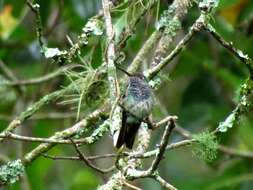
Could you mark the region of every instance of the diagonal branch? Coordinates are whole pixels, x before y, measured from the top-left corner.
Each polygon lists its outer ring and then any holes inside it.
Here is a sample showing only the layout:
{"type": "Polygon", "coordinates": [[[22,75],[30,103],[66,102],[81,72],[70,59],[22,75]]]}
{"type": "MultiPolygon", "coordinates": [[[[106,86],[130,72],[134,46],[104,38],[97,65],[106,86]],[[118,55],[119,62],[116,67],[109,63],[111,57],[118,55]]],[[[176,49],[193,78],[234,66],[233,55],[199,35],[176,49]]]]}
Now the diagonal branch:
{"type": "MultiPolygon", "coordinates": [[[[54,160],[80,160],[80,157],[74,156],[54,156],[46,154],[41,154],[43,157],[48,158],[54,160]]],[[[86,157],[87,160],[94,160],[108,158],[113,158],[117,156],[117,155],[112,153],[110,154],[98,155],[86,157]]],[[[73,141],[74,143],[76,142],[74,141],[73,141]]]]}
{"type": "Polygon", "coordinates": [[[64,66],[51,73],[45,75],[40,77],[31,79],[23,80],[17,80],[9,82],[1,83],[4,85],[12,86],[29,85],[33,85],[42,83],[54,78],[62,74],[63,74],[67,71],[75,68],[82,67],[84,66],[77,64],[73,64],[71,65],[64,66]]]}
{"type": "Polygon", "coordinates": [[[152,176],[152,178],[159,182],[161,185],[163,187],[169,190],[177,190],[177,189],[166,181],[160,176],[159,175],[156,175],[152,176]]]}
{"type": "Polygon", "coordinates": [[[100,173],[104,174],[110,172],[115,169],[115,167],[107,169],[102,169],[94,165],[89,159],[85,157],[78,147],[76,143],[71,139],[70,140],[75,148],[76,152],[78,153],[79,157],[86,165],[100,173]]]}
{"type": "Polygon", "coordinates": [[[240,50],[235,47],[234,46],[232,42],[228,42],[215,30],[211,24],[207,24],[209,25],[205,26],[205,30],[209,32],[219,43],[234,55],[242,62],[246,65],[248,69],[252,80],[253,80],[253,68],[252,61],[248,55],[244,53],[240,50]]]}
{"type": "Polygon", "coordinates": [[[152,68],[145,72],[145,75],[150,79],[154,78],[165,66],[169,63],[183,50],[185,46],[192,38],[196,33],[203,29],[204,25],[206,24],[207,20],[208,17],[204,14],[202,13],[200,16],[191,27],[187,34],[185,36],[177,45],[169,55],[163,59],[162,60],[161,62],[152,68]]]}
{"type": "Polygon", "coordinates": [[[150,172],[150,173],[154,173],[157,169],[160,162],[163,158],[163,156],[166,150],[167,144],[168,146],[169,138],[170,136],[172,131],[175,127],[175,123],[173,119],[170,119],[168,123],[169,123],[166,127],[162,138],[158,153],[156,157],[153,161],[150,170],[149,168],[150,172]]]}

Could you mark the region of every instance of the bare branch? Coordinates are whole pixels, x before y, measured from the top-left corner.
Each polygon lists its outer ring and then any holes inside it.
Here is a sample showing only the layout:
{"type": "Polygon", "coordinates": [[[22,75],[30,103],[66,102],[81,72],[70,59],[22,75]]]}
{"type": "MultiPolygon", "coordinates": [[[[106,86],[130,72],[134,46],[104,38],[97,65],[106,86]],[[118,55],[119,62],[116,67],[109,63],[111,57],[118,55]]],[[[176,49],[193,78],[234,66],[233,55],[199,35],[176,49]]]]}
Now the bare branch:
{"type": "MultiPolygon", "coordinates": [[[[197,141],[194,139],[190,139],[188,140],[184,140],[177,142],[169,144],[166,148],[166,150],[174,149],[182,147],[189,145],[190,145],[195,142],[197,141]]],[[[150,151],[149,151],[142,154],[136,153],[132,153],[128,154],[130,158],[149,158],[157,155],[159,151],[159,149],[155,149],[150,151]]]]}
{"type": "Polygon", "coordinates": [[[33,85],[42,83],[50,80],[62,74],[64,74],[65,71],[80,67],[84,67],[82,65],[74,64],[70,65],[64,66],[51,73],[44,75],[44,76],[32,79],[24,80],[17,80],[10,82],[3,83],[1,84],[11,86],[28,85],[33,85]]]}
{"type": "Polygon", "coordinates": [[[203,29],[203,28],[206,23],[207,17],[205,14],[201,14],[199,18],[197,19],[188,32],[185,36],[177,45],[169,55],[163,59],[162,60],[161,62],[152,68],[148,70],[145,74],[148,78],[152,79],[155,76],[170,62],[183,50],[185,46],[192,38],[196,33],[203,29]]]}
{"type": "Polygon", "coordinates": [[[244,158],[249,159],[253,159],[253,152],[241,151],[240,151],[236,149],[230,148],[223,145],[219,145],[219,150],[226,154],[227,154],[231,156],[244,158]]]}
{"type": "MultiPolygon", "coordinates": [[[[46,143],[64,144],[71,144],[73,143],[69,140],[64,140],[58,139],[60,140],[48,138],[33,137],[23,136],[16,134],[10,133],[6,133],[4,134],[0,134],[0,138],[10,139],[23,141],[27,142],[31,142],[46,143]]],[[[80,144],[89,144],[90,140],[90,137],[86,137],[88,138],[84,138],[76,140],[73,142],[80,144]]]]}
{"type": "Polygon", "coordinates": [[[112,167],[108,169],[102,169],[96,166],[92,163],[91,164],[90,160],[85,157],[80,150],[76,144],[71,138],[70,140],[74,146],[77,153],[78,153],[79,157],[86,165],[95,170],[98,172],[102,173],[102,174],[110,172],[116,168],[114,167],[112,167]]]}
{"type": "Polygon", "coordinates": [[[173,129],[175,128],[175,124],[173,119],[169,119],[171,120],[167,123],[169,123],[166,127],[162,138],[158,153],[156,157],[153,161],[151,166],[150,169],[149,168],[151,174],[155,172],[157,169],[160,162],[163,158],[164,153],[166,150],[167,145],[169,140],[169,138],[173,129]]]}
{"type": "Polygon", "coordinates": [[[34,4],[28,0],[26,0],[27,5],[29,6],[32,11],[36,16],[36,30],[37,36],[41,50],[45,49],[44,48],[43,38],[42,31],[42,23],[40,14],[39,9],[40,8],[39,4],[34,4]]]}
{"type": "Polygon", "coordinates": [[[8,68],[6,64],[0,59],[0,68],[2,71],[6,76],[7,77],[11,80],[13,81],[17,81],[17,79],[15,75],[10,68],[8,68]]]}
{"type": "MultiPolygon", "coordinates": [[[[65,139],[71,137],[79,132],[84,128],[89,127],[91,123],[95,120],[98,120],[104,113],[104,112],[107,108],[108,107],[103,107],[103,108],[96,110],[90,114],[84,119],[77,123],[73,126],[72,127],[59,132],[57,132],[52,136],[49,138],[53,140],[65,139]]],[[[39,157],[41,153],[43,153],[47,151],[54,146],[55,146],[55,143],[44,143],[42,144],[41,144],[30,152],[26,154],[23,158],[23,163],[24,165],[28,165],[30,163],[38,157],[39,157]]],[[[92,142],[96,141],[101,136],[98,136],[102,134],[99,134],[95,137],[91,137],[92,142]]]]}
{"type": "Polygon", "coordinates": [[[125,181],[124,184],[125,185],[130,188],[134,190],[142,190],[142,189],[135,186],[125,181]]]}
{"type": "Polygon", "coordinates": [[[247,54],[244,53],[240,50],[234,47],[234,44],[232,42],[228,42],[215,30],[211,24],[208,24],[205,28],[219,43],[234,55],[242,62],[246,65],[248,69],[252,80],[253,80],[253,68],[252,61],[247,54]]]}
{"type": "MultiPolygon", "coordinates": [[[[41,154],[43,157],[48,158],[54,160],[80,160],[80,157],[74,156],[54,156],[46,154],[41,154]]],[[[117,156],[118,155],[112,153],[110,154],[99,155],[86,157],[87,160],[94,160],[108,158],[112,158],[117,156]]]]}
{"type": "Polygon", "coordinates": [[[156,176],[151,177],[160,183],[162,187],[163,187],[169,190],[177,190],[177,188],[176,188],[167,182],[161,177],[158,175],[154,175],[156,176]]]}

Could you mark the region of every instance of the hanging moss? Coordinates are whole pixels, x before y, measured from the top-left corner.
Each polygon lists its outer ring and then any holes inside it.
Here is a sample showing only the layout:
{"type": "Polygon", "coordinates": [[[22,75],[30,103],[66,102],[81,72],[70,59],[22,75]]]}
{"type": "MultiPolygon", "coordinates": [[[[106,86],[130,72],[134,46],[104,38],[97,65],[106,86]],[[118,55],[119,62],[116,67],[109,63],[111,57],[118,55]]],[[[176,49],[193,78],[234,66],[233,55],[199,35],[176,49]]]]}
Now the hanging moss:
{"type": "Polygon", "coordinates": [[[206,131],[206,132],[201,133],[199,134],[193,135],[193,138],[196,139],[196,143],[193,144],[193,155],[200,159],[205,161],[206,162],[212,162],[217,156],[218,143],[216,138],[214,134],[211,133],[206,131]]]}

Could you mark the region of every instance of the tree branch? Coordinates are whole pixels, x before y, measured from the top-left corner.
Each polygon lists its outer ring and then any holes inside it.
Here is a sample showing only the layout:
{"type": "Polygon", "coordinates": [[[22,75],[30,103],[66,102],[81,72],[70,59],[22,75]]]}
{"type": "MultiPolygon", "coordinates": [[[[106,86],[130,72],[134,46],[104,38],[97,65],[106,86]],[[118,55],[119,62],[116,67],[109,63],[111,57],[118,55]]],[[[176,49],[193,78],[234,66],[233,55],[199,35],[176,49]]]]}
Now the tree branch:
{"type": "Polygon", "coordinates": [[[202,13],[198,19],[197,19],[188,32],[185,36],[177,45],[168,56],[163,59],[162,60],[161,62],[152,68],[145,72],[145,75],[150,79],[154,78],[161,70],[177,56],[184,48],[187,43],[191,40],[193,36],[203,28],[207,21],[207,17],[206,15],[202,13]]]}
{"type": "Polygon", "coordinates": [[[170,123],[166,126],[161,142],[158,152],[158,153],[156,157],[153,161],[151,166],[150,169],[149,168],[151,174],[155,172],[157,169],[160,162],[163,158],[163,156],[166,150],[167,145],[169,141],[169,138],[173,129],[175,128],[175,124],[173,119],[169,119],[171,120],[167,123],[170,123]]]}
{"type": "Polygon", "coordinates": [[[111,16],[110,11],[110,3],[112,3],[108,0],[102,0],[102,3],[104,15],[105,24],[106,28],[107,40],[107,47],[106,56],[107,70],[110,93],[110,101],[112,106],[110,115],[110,119],[111,127],[110,125],[111,134],[114,135],[113,137],[115,143],[117,136],[115,136],[115,132],[121,127],[121,118],[122,112],[121,107],[117,106],[118,100],[120,96],[119,91],[119,82],[118,84],[116,69],[114,61],[116,57],[115,54],[115,49],[114,38],[115,32],[113,28],[111,16]]]}
{"type": "MultiPolygon", "coordinates": [[[[97,110],[96,110],[90,114],[84,119],[77,123],[73,126],[72,127],[59,132],[57,132],[49,139],[55,140],[59,140],[71,137],[84,129],[84,128],[89,127],[92,122],[98,120],[103,114],[106,109],[105,107],[97,110]]],[[[38,157],[43,153],[47,151],[54,146],[55,146],[55,143],[45,143],[41,144],[23,157],[22,162],[25,164],[23,165],[27,165],[30,163],[38,157]]],[[[97,134],[96,138],[94,137],[92,137],[91,142],[92,143],[97,139],[99,138],[101,134],[97,134]]],[[[106,123],[103,125],[107,125],[106,123]]]]}
{"type": "Polygon", "coordinates": [[[88,166],[98,172],[104,174],[110,172],[116,168],[114,167],[107,169],[102,169],[96,166],[92,163],[91,162],[88,158],[85,157],[76,144],[71,138],[70,140],[74,146],[76,151],[78,154],[80,159],[88,166]]]}
{"type": "Polygon", "coordinates": [[[39,4],[34,4],[28,0],[26,0],[27,5],[29,6],[32,11],[36,16],[36,31],[37,37],[41,50],[43,51],[45,46],[43,42],[42,27],[42,23],[40,14],[39,10],[40,6],[39,4]]]}
{"type": "MultiPolygon", "coordinates": [[[[43,157],[48,158],[54,160],[80,160],[80,157],[78,156],[79,157],[75,156],[54,156],[46,154],[41,154],[43,157]]],[[[99,155],[93,156],[89,156],[85,158],[88,160],[94,160],[108,158],[113,158],[117,156],[116,154],[112,153],[110,154],[99,155]]],[[[74,139],[73,142],[75,143],[74,139]]]]}
{"type": "Polygon", "coordinates": [[[151,165],[149,169],[145,171],[139,171],[135,169],[127,168],[126,174],[126,178],[132,180],[140,178],[144,178],[148,177],[153,178],[159,181],[162,185],[162,186],[166,187],[171,190],[176,190],[176,188],[161,178],[157,173],[157,169],[160,162],[163,158],[169,139],[169,135],[170,136],[172,131],[175,127],[175,121],[172,119],[170,119],[166,127],[162,138],[160,147],[158,149],[156,156],[151,165]]]}
{"type": "Polygon", "coordinates": [[[2,83],[1,85],[15,86],[26,85],[34,85],[42,83],[50,80],[60,75],[65,73],[67,71],[75,68],[82,67],[84,66],[77,64],[73,64],[71,65],[64,66],[51,73],[44,75],[44,76],[32,79],[22,80],[17,80],[9,82],[2,83]]]}
{"type": "Polygon", "coordinates": [[[247,54],[244,53],[240,50],[235,47],[234,46],[232,42],[227,42],[214,28],[211,24],[209,24],[205,26],[205,30],[209,32],[219,43],[234,55],[242,62],[245,64],[249,71],[251,79],[253,80],[253,68],[252,61],[247,54]]]}

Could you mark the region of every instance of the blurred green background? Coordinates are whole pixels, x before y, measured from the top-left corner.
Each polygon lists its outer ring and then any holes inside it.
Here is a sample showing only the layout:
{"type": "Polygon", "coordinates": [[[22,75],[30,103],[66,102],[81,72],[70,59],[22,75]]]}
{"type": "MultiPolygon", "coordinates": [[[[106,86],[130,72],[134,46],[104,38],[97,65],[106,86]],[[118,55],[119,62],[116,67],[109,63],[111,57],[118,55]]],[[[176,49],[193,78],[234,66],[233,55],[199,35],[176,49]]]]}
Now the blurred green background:
{"type": "MultiPolygon", "coordinates": [[[[239,96],[239,88],[248,75],[246,67],[204,31],[194,37],[182,53],[164,70],[163,76],[169,77],[156,92],[157,102],[154,114],[157,121],[168,114],[179,115],[178,124],[189,131],[196,133],[207,129],[211,130],[216,128],[220,122],[225,119],[235,106],[239,96]]],[[[180,190],[253,190],[253,160],[232,157],[219,153],[217,158],[211,163],[206,163],[193,156],[191,147],[186,147],[168,151],[159,168],[161,175],[180,190]]],[[[0,58],[14,73],[18,79],[29,79],[44,75],[53,71],[62,65],[53,63],[42,56],[37,41],[35,27],[35,17],[23,0],[0,0],[0,58]]],[[[88,168],[80,161],[55,161],[40,157],[26,169],[27,175],[24,180],[4,188],[11,190],[25,189],[40,190],[91,190],[104,183],[108,180],[110,174],[103,176],[88,168]]],[[[65,35],[71,36],[72,41],[76,40],[87,20],[101,9],[101,0],[42,0],[36,1],[40,6],[44,37],[49,47],[57,47],[62,50],[71,47],[65,35]]],[[[234,46],[244,51],[253,59],[253,0],[221,0],[220,4],[212,22],[218,32],[228,41],[232,41],[234,46]]],[[[37,85],[25,86],[21,97],[17,88],[1,85],[5,78],[4,74],[0,72],[0,130],[3,130],[11,119],[29,105],[43,96],[60,88],[68,83],[63,75],[44,83],[37,85]]],[[[45,106],[33,118],[23,124],[20,133],[28,136],[49,137],[56,131],[69,127],[76,122],[75,113],[66,105],[60,105],[56,103],[45,106]],[[73,117],[62,119],[52,119],[45,117],[50,113],[70,113],[73,117]]],[[[129,64],[145,41],[155,28],[158,15],[172,2],[163,0],[159,5],[154,6],[138,24],[133,36],[128,41],[126,47],[122,50],[126,56],[125,67],[129,64]]],[[[219,135],[218,140],[221,144],[244,151],[253,151],[253,116],[252,111],[243,117],[239,125],[231,129],[228,133],[219,135]]],[[[1,146],[0,150],[1,162],[16,159],[36,146],[38,143],[22,143],[15,141],[6,141],[1,146]]],[[[89,45],[83,49],[81,56],[90,61],[94,68],[101,64],[103,54],[102,50],[103,46],[100,37],[95,37],[90,40],[89,45]]],[[[86,155],[94,155],[114,152],[111,137],[107,135],[95,144],[81,148],[86,155]]],[[[183,28],[177,38],[180,40],[200,13],[195,4],[183,21],[183,28]]],[[[115,26],[118,30],[127,24],[125,17],[128,10],[123,6],[113,13],[115,26]]],[[[65,145],[59,145],[52,149],[48,154],[57,155],[76,155],[72,147],[65,145]]],[[[145,190],[161,189],[160,185],[150,179],[141,179],[133,183],[145,190]]],[[[153,132],[150,149],[154,148],[161,138],[161,130],[153,132]]],[[[115,162],[111,158],[95,162],[101,166],[110,166],[115,162]]],[[[179,135],[174,134],[171,141],[175,142],[182,139],[179,135]]],[[[149,165],[151,160],[146,160],[145,166],[149,165]]]]}

